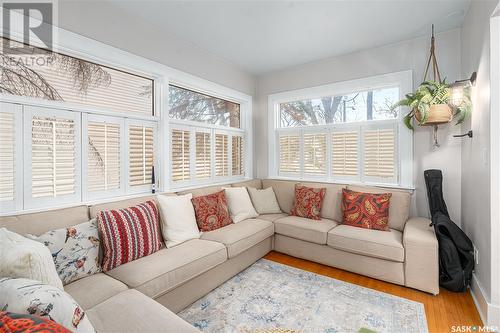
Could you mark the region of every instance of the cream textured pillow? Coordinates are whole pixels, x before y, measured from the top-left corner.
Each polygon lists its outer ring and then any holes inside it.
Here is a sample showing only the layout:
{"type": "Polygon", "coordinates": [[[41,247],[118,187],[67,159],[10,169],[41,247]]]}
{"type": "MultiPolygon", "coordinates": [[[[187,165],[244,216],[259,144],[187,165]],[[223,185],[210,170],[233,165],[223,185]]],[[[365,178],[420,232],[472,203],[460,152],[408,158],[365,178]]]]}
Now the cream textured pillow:
{"type": "Polygon", "coordinates": [[[10,231],[5,228],[0,228],[0,277],[25,278],[38,281],[58,288],[63,289],[62,282],[57,273],[52,256],[48,248],[44,245],[36,241],[32,240],[10,231]]]}
{"type": "Polygon", "coordinates": [[[249,218],[254,218],[258,216],[258,214],[253,206],[247,191],[246,187],[233,187],[231,188],[224,188],[226,196],[228,202],[229,210],[231,218],[235,224],[249,218]]]}
{"type": "Polygon", "coordinates": [[[268,214],[281,213],[279,205],[277,201],[276,196],[272,187],[268,187],[270,188],[262,189],[248,188],[249,193],[252,201],[255,208],[259,214],[268,214]]]}
{"type": "Polygon", "coordinates": [[[161,224],[162,234],[166,244],[167,248],[169,248],[182,243],[188,240],[200,238],[200,233],[197,225],[194,208],[191,201],[192,197],[191,193],[185,195],[173,196],[158,195],[156,197],[158,204],[162,222],[161,224]]]}

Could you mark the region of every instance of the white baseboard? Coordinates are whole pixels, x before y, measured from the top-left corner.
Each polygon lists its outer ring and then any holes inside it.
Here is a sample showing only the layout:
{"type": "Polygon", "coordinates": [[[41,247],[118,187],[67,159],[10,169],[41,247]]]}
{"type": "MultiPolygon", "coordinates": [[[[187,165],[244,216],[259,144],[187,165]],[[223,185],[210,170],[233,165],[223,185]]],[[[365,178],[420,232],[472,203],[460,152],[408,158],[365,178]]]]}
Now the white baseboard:
{"type": "Polygon", "coordinates": [[[483,322],[483,325],[487,326],[500,328],[500,305],[490,304],[488,295],[485,292],[479,281],[474,273],[473,274],[471,285],[471,294],[477,309],[481,318],[483,322]]]}

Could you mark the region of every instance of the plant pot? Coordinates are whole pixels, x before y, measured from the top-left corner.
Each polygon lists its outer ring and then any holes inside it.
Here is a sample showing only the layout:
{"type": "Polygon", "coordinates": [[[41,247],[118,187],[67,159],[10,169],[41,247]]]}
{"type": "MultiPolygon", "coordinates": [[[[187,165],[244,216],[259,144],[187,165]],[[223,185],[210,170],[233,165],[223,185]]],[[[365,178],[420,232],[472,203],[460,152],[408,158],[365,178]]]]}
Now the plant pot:
{"type": "Polygon", "coordinates": [[[420,118],[421,120],[420,114],[417,110],[415,113],[415,117],[417,121],[420,126],[430,126],[442,124],[450,122],[452,120],[453,116],[452,110],[448,104],[436,104],[430,106],[429,113],[427,120],[424,124],[420,123],[420,118]]]}

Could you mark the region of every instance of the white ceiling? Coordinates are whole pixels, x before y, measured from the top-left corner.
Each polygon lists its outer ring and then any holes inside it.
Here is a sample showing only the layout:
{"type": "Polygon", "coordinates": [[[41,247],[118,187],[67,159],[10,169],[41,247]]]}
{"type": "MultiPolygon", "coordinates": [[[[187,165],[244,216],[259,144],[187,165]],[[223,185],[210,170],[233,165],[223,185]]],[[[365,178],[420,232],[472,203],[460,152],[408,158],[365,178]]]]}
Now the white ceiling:
{"type": "Polygon", "coordinates": [[[401,0],[383,1],[379,0],[309,1],[231,1],[128,1],[116,2],[112,4],[133,15],[147,21],[165,34],[172,34],[220,57],[254,74],[258,74],[329,57],[375,47],[429,34],[431,22],[435,24],[437,32],[460,27],[470,4],[470,0],[401,0]]]}

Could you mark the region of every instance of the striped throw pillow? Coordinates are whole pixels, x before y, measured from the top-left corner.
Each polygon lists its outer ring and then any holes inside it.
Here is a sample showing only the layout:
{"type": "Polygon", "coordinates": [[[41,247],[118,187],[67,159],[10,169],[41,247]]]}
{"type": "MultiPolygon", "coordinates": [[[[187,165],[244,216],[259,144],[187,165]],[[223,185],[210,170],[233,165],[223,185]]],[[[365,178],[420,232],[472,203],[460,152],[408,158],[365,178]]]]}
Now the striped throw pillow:
{"type": "Polygon", "coordinates": [[[145,256],[147,256],[157,251],[161,248],[161,242],[159,224],[158,210],[154,201],[148,201],[136,206],[118,210],[100,211],[97,217],[99,229],[103,246],[103,260],[102,267],[103,271],[108,271],[118,266],[145,256]]]}

